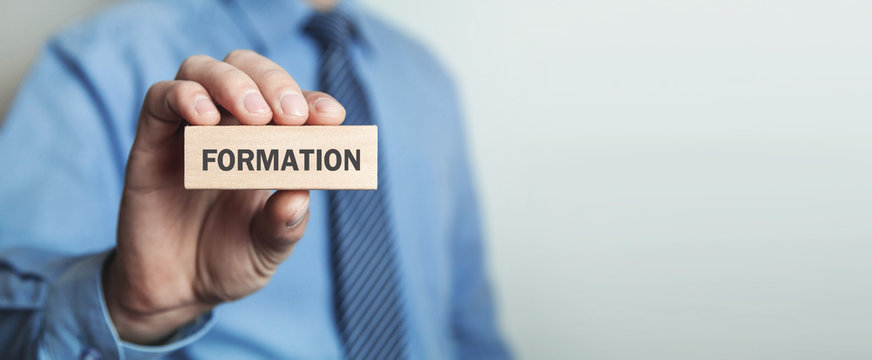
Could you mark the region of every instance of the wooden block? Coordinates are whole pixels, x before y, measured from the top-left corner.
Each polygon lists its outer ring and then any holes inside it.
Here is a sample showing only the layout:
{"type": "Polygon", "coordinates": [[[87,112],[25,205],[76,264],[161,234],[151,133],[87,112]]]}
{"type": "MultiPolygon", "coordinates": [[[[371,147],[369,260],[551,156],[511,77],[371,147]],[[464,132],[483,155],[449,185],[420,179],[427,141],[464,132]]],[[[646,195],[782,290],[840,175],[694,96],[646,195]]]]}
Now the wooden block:
{"type": "Polygon", "coordinates": [[[185,188],[190,189],[349,189],[372,190],[377,188],[378,165],[377,126],[186,126],[185,131],[185,188]]]}

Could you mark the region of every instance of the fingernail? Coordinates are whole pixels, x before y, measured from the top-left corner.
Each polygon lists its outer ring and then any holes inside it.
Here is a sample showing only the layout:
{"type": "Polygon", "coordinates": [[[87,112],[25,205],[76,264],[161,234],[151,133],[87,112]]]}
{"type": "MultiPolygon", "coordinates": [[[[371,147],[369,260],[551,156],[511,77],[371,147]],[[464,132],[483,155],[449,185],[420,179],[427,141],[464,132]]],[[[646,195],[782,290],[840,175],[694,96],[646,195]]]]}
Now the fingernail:
{"type": "Polygon", "coordinates": [[[208,98],[204,96],[200,96],[195,100],[194,104],[196,113],[199,115],[214,113],[218,111],[212,101],[208,98]]]}
{"type": "Polygon", "coordinates": [[[280,105],[282,110],[284,114],[289,115],[293,117],[304,117],[308,109],[308,106],[305,100],[301,93],[295,92],[288,92],[283,94],[280,100],[280,105]]]}
{"type": "Polygon", "coordinates": [[[326,97],[321,97],[314,102],[313,106],[316,111],[320,113],[334,113],[343,111],[344,109],[341,104],[334,100],[330,98],[326,97]]]}
{"type": "Polygon", "coordinates": [[[298,226],[303,220],[306,216],[308,212],[309,199],[305,199],[307,200],[298,208],[295,216],[289,221],[286,224],[288,228],[292,228],[298,226]]]}
{"type": "Polygon", "coordinates": [[[306,212],[302,212],[298,217],[288,222],[287,225],[288,228],[293,228],[299,225],[303,220],[305,218],[306,212]]]}
{"type": "Polygon", "coordinates": [[[257,91],[252,91],[245,95],[243,100],[244,106],[248,112],[253,113],[263,113],[268,111],[269,109],[268,105],[263,98],[257,91]]]}

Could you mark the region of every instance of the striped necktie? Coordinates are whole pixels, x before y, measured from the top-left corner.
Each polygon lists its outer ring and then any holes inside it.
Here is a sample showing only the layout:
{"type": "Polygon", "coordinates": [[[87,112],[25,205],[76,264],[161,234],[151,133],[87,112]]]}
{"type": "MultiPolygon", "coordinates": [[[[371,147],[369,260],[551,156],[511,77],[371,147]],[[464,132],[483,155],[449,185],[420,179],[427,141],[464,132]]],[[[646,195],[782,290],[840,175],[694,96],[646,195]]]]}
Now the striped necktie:
{"type": "MultiPolygon", "coordinates": [[[[406,357],[406,331],[394,235],[388,207],[384,156],[380,151],[378,165],[378,191],[328,191],[331,228],[331,241],[330,246],[334,288],[334,310],[347,359],[397,359],[406,357]]],[[[321,90],[335,97],[347,110],[345,125],[368,125],[375,124],[363,89],[355,73],[348,47],[355,38],[354,24],[343,14],[334,11],[314,14],[304,31],[315,40],[321,49],[319,80],[321,90]]]]}

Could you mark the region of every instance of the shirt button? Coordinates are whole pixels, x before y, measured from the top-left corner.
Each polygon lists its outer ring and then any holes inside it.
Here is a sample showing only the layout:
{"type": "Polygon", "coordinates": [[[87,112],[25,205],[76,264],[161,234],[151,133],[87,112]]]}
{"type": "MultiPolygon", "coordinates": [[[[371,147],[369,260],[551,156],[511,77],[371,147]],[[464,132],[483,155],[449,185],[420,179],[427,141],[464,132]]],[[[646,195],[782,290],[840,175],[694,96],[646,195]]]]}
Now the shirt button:
{"type": "Polygon", "coordinates": [[[92,348],[89,348],[82,352],[82,353],[79,358],[81,360],[98,360],[103,359],[101,355],[97,350],[92,348]]]}

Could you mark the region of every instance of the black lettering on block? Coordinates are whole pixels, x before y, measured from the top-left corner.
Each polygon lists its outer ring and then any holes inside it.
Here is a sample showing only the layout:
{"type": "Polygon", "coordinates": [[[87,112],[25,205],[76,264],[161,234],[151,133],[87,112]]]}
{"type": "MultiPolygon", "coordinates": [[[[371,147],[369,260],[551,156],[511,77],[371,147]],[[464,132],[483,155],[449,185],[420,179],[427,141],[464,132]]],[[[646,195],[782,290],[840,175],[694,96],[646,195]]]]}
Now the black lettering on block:
{"type": "Polygon", "coordinates": [[[341,159],[341,155],[339,151],[335,149],[329,149],[326,153],[324,159],[324,163],[326,167],[329,171],[334,171],[338,170],[341,166],[342,161],[341,159]],[[331,164],[331,154],[335,160],[335,163],[331,164]]]}
{"type": "Polygon", "coordinates": [[[238,170],[241,171],[243,170],[243,165],[244,163],[250,172],[254,170],[253,164],[252,166],[252,161],[254,157],[254,153],[252,150],[244,149],[238,149],[238,170]]]}
{"type": "Polygon", "coordinates": [[[232,151],[228,149],[223,149],[219,152],[217,161],[219,168],[223,171],[229,171],[233,169],[235,161],[235,157],[232,151]],[[225,163],[224,160],[225,156],[229,158],[229,163],[225,163]]]}
{"type": "Polygon", "coordinates": [[[292,150],[291,149],[287,149],[285,153],[284,160],[281,169],[281,171],[285,171],[286,167],[290,167],[295,171],[299,170],[298,169],[297,163],[294,155],[292,150]]]}
{"type": "Polygon", "coordinates": [[[257,149],[257,170],[259,171],[263,169],[266,170],[270,170],[270,164],[274,165],[272,170],[278,170],[279,161],[278,160],[278,149],[273,149],[269,151],[269,155],[267,157],[265,150],[261,149],[257,149]]]}
{"type": "Polygon", "coordinates": [[[215,160],[217,159],[209,157],[210,154],[215,154],[217,153],[217,149],[203,149],[203,171],[207,171],[208,169],[208,163],[217,161],[215,160]]]}
{"type": "Polygon", "coordinates": [[[302,150],[298,150],[300,154],[304,155],[304,170],[308,171],[309,169],[310,159],[310,155],[314,153],[314,149],[300,149],[302,150]]]}
{"type": "Polygon", "coordinates": [[[356,171],[360,171],[360,149],[356,149],[356,153],[354,155],[349,149],[345,149],[345,163],[344,168],[347,172],[349,169],[349,164],[350,162],[356,171]]]}

